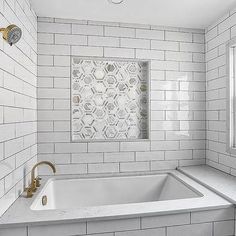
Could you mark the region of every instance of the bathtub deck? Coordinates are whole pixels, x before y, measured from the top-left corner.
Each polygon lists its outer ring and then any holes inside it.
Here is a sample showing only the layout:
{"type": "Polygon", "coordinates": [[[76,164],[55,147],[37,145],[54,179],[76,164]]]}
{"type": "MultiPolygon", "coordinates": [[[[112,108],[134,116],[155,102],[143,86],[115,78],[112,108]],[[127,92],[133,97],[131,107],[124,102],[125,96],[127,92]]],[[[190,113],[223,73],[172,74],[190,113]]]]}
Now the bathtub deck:
{"type": "Polygon", "coordinates": [[[204,165],[199,165],[201,166],[195,166],[183,167],[179,168],[179,170],[205,186],[210,189],[227,199],[234,204],[236,204],[236,177],[220,171],[212,167],[204,165]]]}
{"type": "Polygon", "coordinates": [[[21,196],[0,219],[0,228],[13,226],[36,225],[54,223],[66,222],[70,223],[90,221],[94,220],[119,219],[140,217],[153,216],[172,214],[192,212],[198,211],[228,208],[233,206],[233,204],[198,183],[180,172],[175,170],[168,172],[173,174],[200,192],[204,196],[196,198],[172,200],[165,201],[149,202],[133,204],[128,204],[112,205],[92,207],[86,207],[74,209],[56,210],[52,210],[34,211],[29,208],[37,195],[31,199],[27,199],[21,196]]]}

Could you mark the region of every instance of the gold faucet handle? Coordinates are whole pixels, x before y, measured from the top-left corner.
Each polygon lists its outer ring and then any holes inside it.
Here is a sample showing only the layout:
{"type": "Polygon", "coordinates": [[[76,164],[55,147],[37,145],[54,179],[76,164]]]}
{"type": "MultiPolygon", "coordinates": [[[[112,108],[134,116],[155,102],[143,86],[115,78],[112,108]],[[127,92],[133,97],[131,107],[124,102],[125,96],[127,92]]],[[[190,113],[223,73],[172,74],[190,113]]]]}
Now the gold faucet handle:
{"type": "Polygon", "coordinates": [[[26,188],[24,190],[26,193],[26,198],[32,198],[33,194],[32,188],[30,187],[26,188]]]}
{"type": "Polygon", "coordinates": [[[36,187],[40,187],[41,183],[39,182],[43,179],[39,177],[38,177],[36,178],[35,179],[35,185],[36,187]]]}

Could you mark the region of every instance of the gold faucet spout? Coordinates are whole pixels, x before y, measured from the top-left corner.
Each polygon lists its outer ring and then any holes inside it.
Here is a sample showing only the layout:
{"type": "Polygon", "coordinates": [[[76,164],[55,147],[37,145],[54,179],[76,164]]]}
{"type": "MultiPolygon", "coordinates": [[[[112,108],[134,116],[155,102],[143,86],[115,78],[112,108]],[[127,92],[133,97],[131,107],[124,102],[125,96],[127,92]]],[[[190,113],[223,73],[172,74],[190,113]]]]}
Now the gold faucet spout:
{"type": "Polygon", "coordinates": [[[37,163],[36,163],[33,167],[31,171],[31,182],[30,186],[26,189],[27,195],[27,197],[31,197],[33,196],[32,192],[35,192],[40,185],[40,179],[36,178],[35,177],[35,169],[39,166],[44,164],[50,166],[54,174],[55,172],[56,174],[56,170],[55,165],[48,161],[42,161],[37,163]]]}

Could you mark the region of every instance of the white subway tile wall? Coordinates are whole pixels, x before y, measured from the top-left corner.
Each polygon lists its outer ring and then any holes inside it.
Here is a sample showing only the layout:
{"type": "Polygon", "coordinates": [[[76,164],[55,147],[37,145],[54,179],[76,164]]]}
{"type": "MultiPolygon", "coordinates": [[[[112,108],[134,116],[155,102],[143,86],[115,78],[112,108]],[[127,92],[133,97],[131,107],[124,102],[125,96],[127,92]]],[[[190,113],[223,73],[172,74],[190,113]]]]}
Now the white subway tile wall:
{"type": "Polygon", "coordinates": [[[236,176],[236,157],[226,152],[226,85],[227,81],[226,72],[226,43],[235,36],[236,20],[236,11],[232,12],[229,12],[222,18],[206,30],[206,81],[207,85],[206,96],[206,105],[207,139],[206,161],[208,165],[236,176]]]}
{"type": "MultiPolygon", "coordinates": [[[[50,160],[57,164],[58,174],[78,174],[135,172],[140,171],[147,172],[157,170],[172,169],[182,165],[205,164],[205,108],[205,51],[204,30],[197,30],[174,28],[101,22],[67,20],[51,18],[38,18],[38,128],[39,160],[50,160]],[[70,137],[70,55],[90,57],[125,58],[151,60],[150,92],[151,98],[150,126],[151,130],[151,137],[149,141],[135,142],[106,142],[72,143],[70,137]]],[[[41,169],[40,174],[49,174],[46,169],[41,169]]]]}
{"type": "Polygon", "coordinates": [[[23,33],[21,40],[15,45],[11,47],[0,36],[0,217],[4,212],[18,197],[28,183],[29,175],[30,170],[37,159],[37,101],[36,97],[37,93],[37,17],[32,9],[28,0],[13,0],[9,1],[5,0],[0,0],[0,17],[1,27],[8,26],[11,22],[17,25],[22,29],[23,33]]]}

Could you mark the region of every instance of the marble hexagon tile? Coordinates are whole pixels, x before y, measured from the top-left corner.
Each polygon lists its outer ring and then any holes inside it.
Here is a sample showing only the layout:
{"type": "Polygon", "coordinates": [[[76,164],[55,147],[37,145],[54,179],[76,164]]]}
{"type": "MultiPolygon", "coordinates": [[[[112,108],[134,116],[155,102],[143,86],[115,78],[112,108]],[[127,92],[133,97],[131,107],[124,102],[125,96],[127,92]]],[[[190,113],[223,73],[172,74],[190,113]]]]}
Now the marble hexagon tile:
{"type": "Polygon", "coordinates": [[[105,140],[144,139],[148,138],[148,118],[149,114],[148,97],[148,62],[140,61],[127,61],[113,60],[91,59],[83,59],[76,57],[72,57],[71,62],[71,107],[72,141],[87,140],[105,140]]]}

